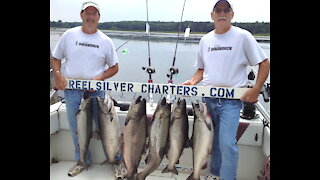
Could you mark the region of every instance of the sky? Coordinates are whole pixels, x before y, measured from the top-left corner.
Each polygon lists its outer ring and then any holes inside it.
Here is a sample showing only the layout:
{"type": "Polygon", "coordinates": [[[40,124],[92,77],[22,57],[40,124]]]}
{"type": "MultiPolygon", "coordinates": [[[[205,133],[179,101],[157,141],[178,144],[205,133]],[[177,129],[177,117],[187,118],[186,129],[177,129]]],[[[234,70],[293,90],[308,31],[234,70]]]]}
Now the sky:
{"type": "MultiPolygon", "coordinates": [[[[127,21],[131,21],[135,20],[142,21],[146,21],[147,17],[146,0],[94,0],[100,5],[100,23],[104,22],[127,21]]],[[[270,22],[270,0],[233,0],[234,17],[232,22],[270,22]]],[[[148,7],[149,21],[171,21],[178,22],[180,21],[184,0],[148,0],[148,7]]],[[[56,21],[60,20],[63,22],[81,22],[80,13],[83,0],[50,0],[50,21],[56,21]]],[[[182,21],[212,21],[210,14],[212,10],[214,0],[186,0],[182,21]]]]}

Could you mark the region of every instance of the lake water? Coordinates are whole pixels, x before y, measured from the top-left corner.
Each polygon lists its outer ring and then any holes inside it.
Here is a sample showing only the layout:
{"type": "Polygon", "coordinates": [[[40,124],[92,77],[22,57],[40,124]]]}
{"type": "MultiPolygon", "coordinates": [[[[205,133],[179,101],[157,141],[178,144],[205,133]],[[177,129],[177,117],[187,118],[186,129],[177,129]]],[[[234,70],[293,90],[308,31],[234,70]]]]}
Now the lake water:
{"type": "MultiPolygon", "coordinates": [[[[147,82],[149,78],[148,73],[142,70],[142,66],[148,67],[148,46],[147,39],[142,39],[138,40],[133,38],[121,47],[117,52],[119,63],[119,72],[113,77],[107,80],[114,81],[137,82],[147,82]]],[[[156,73],[152,74],[153,83],[167,83],[169,79],[168,80],[167,74],[169,73],[169,69],[172,65],[176,43],[176,40],[172,41],[169,40],[165,41],[158,41],[152,40],[150,43],[150,48],[151,66],[155,68],[156,73]]],[[[183,41],[179,41],[176,57],[175,67],[179,69],[179,74],[173,77],[173,84],[179,84],[192,77],[196,70],[194,67],[198,49],[198,43],[188,43],[183,41]]],[[[144,93],[139,94],[137,93],[130,93],[110,92],[110,95],[115,99],[121,101],[131,101],[135,96],[140,95],[148,99],[148,95],[144,93]]],[[[50,32],[50,46],[52,51],[54,48],[63,32],[64,31],[57,31],[52,29],[50,32]]],[[[110,37],[117,48],[131,38],[110,37]]],[[[263,49],[270,59],[270,43],[259,43],[262,49],[263,49]]],[[[267,104],[263,102],[262,96],[260,96],[259,100],[269,113],[270,109],[270,100],[267,104]]],[[[201,99],[196,97],[186,98],[188,104],[189,104],[196,99],[201,99]]],[[[154,101],[157,102],[161,95],[154,96],[154,101]]],[[[270,82],[270,73],[267,81],[270,82]]],[[[258,70],[258,66],[254,67],[254,69],[258,70]]],[[[248,67],[248,72],[251,70],[248,67]]]]}

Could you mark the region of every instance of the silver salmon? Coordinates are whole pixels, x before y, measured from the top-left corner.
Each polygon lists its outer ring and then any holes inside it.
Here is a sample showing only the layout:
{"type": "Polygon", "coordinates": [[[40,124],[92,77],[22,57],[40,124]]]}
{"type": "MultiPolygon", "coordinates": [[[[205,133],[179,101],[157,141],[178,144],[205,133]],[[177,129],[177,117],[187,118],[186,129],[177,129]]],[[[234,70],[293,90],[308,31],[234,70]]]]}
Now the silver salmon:
{"type": "Polygon", "coordinates": [[[117,113],[115,109],[114,103],[110,96],[105,96],[105,99],[101,99],[100,97],[97,97],[99,110],[98,123],[99,121],[99,135],[101,139],[104,152],[107,158],[107,160],[102,163],[102,164],[106,162],[108,163],[115,164],[116,162],[115,156],[119,153],[120,147],[120,136],[121,138],[120,130],[120,126],[119,119],[117,113]]]}
{"type": "Polygon", "coordinates": [[[147,164],[145,168],[140,172],[134,175],[134,179],[137,180],[143,180],[156,169],[160,164],[164,156],[166,147],[169,130],[169,125],[171,110],[171,104],[166,102],[166,98],[164,97],[158,104],[155,110],[152,122],[151,123],[150,135],[149,139],[150,141],[150,145],[147,160],[147,164]]]}
{"type": "Polygon", "coordinates": [[[178,175],[178,173],[175,166],[179,160],[180,157],[189,139],[188,134],[189,126],[188,121],[188,117],[186,109],[186,100],[184,99],[180,100],[180,98],[174,102],[172,109],[170,122],[169,135],[168,141],[169,143],[167,155],[168,160],[168,164],[164,170],[163,169],[162,173],[171,172],[178,175]]]}
{"type": "Polygon", "coordinates": [[[196,102],[198,103],[192,103],[192,104],[194,111],[194,117],[193,132],[191,140],[192,140],[193,158],[193,173],[186,179],[189,180],[200,180],[200,173],[201,169],[205,167],[207,163],[208,158],[211,151],[212,144],[213,132],[212,121],[209,113],[206,104],[201,102],[196,102]]]}
{"type": "MultiPolygon", "coordinates": [[[[146,99],[142,98],[138,95],[131,103],[127,115],[125,122],[123,138],[124,140],[124,144],[123,163],[120,164],[119,168],[119,172],[126,173],[123,177],[131,178],[137,171],[141,158],[141,157],[145,150],[145,146],[147,133],[147,126],[146,103],[146,99]]],[[[120,175],[117,176],[120,177],[120,175]]]]}
{"type": "Polygon", "coordinates": [[[85,161],[87,152],[88,152],[89,145],[92,134],[92,119],[91,110],[92,98],[90,97],[86,97],[84,96],[81,101],[78,112],[76,113],[77,123],[78,147],[79,145],[80,155],[80,162],[79,164],[85,167],[87,167],[87,165],[85,161]]]}

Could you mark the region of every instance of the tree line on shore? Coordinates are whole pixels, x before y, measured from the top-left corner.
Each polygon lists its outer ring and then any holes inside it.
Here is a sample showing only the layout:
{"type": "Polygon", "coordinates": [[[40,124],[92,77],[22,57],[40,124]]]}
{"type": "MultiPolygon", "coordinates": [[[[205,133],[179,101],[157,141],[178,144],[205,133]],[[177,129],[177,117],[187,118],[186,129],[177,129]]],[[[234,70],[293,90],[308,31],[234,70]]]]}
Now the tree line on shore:
{"type": "MultiPolygon", "coordinates": [[[[145,31],[146,23],[145,21],[121,21],[117,22],[107,22],[99,23],[98,28],[101,30],[116,30],[139,31],[145,31]]],[[[253,34],[261,34],[270,35],[270,22],[255,22],[243,23],[233,22],[232,24],[235,26],[240,27],[247,30],[253,34]]],[[[183,32],[189,26],[192,32],[202,33],[206,33],[214,29],[214,22],[204,22],[182,21],[180,32],[183,32]]],[[[149,22],[150,27],[150,31],[159,32],[178,32],[179,26],[179,22],[173,22],[153,21],[149,22]]],[[[50,27],[61,28],[71,28],[77,26],[81,26],[82,22],[63,22],[60,20],[56,21],[50,21],[50,27]]]]}

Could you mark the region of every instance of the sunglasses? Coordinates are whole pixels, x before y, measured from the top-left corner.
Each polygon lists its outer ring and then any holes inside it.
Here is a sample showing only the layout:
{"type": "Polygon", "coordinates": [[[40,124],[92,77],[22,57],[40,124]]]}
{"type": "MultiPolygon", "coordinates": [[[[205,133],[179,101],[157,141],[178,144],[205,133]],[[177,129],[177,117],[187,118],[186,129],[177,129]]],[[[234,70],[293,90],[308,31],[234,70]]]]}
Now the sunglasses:
{"type": "Polygon", "coordinates": [[[220,13],[223,11],[225,14],[226,12],[226,14],[231,12],[231,9],[229,8],[225,9],[215,8],[214,11],[215,12],[219,14],[220,13]]]}
{"type": "Polygon", "coordinates": [[[88,16],[90,15],[97,16],[99,15],[99,12],[98,11],[94,12],[89,12],[85,10],[83,10],[84,14],[88,16]]]}

